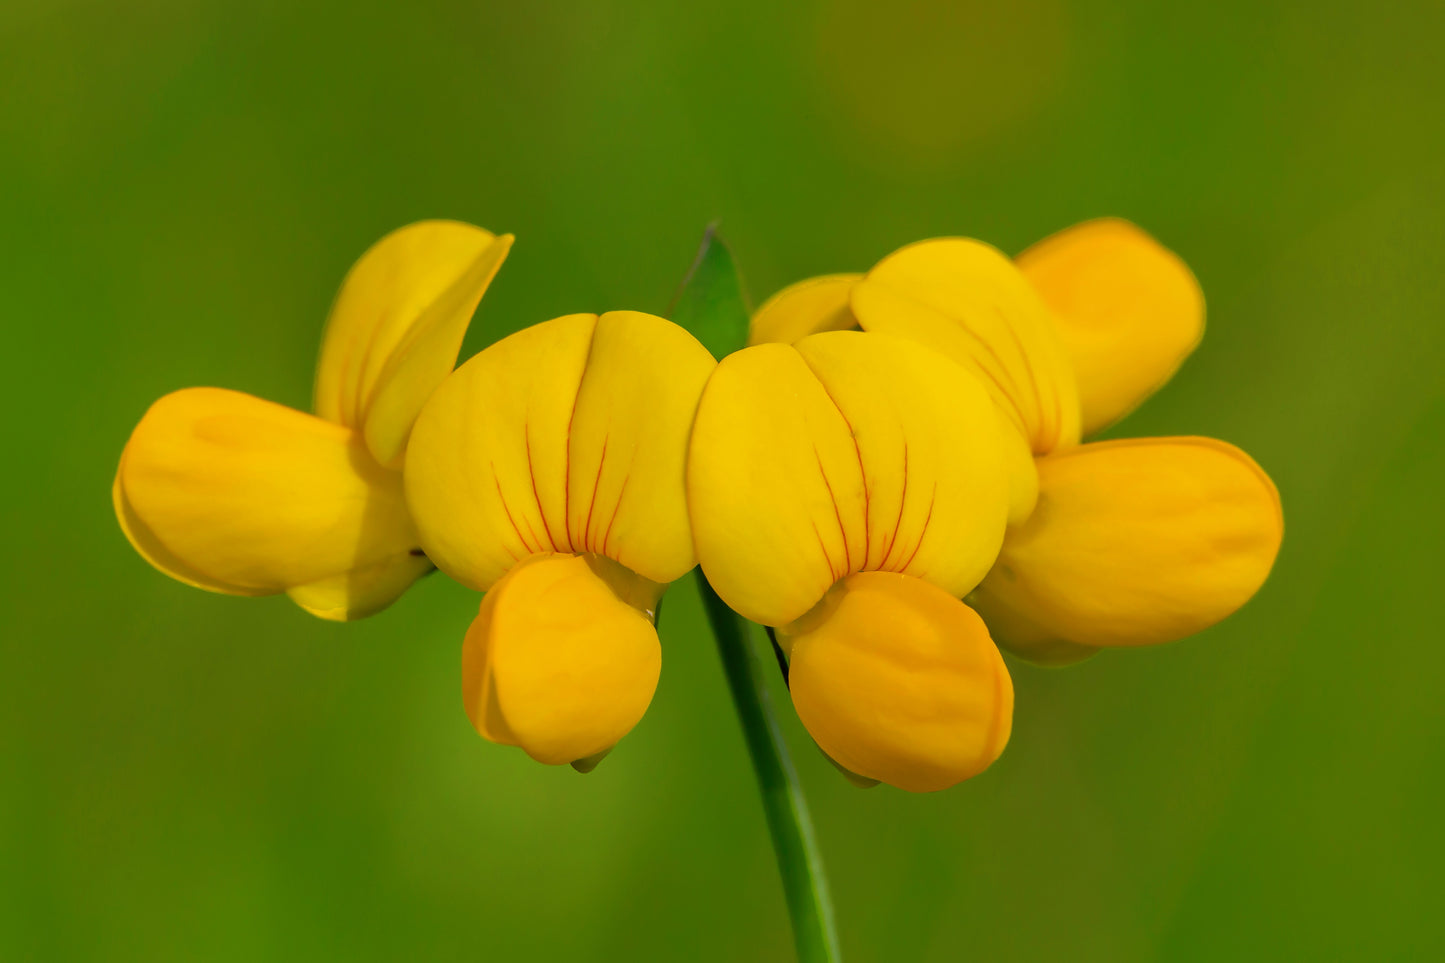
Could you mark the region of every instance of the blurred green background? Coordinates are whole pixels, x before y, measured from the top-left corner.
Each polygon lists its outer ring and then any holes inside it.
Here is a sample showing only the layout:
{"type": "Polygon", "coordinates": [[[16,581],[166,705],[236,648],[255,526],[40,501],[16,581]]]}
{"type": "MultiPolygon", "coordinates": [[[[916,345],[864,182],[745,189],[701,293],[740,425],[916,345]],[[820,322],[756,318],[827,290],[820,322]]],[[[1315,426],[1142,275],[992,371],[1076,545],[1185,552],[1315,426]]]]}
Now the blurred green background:
{"type": "Polygon", "coordinates": [[[305,408],[322,321],[342,273],[369,243],[403,222],[446,215],[518,235],[517,247],[479,312],[466,353],[521,325],[577,310],[664,310],[707,222],[719,217],[758,297],[807,274],[862,269],[904,241],[968,233],[1012,251],[1067,224],[1106,213],[1134,218],[1193,265],[1211,302],[1209,335],[1177,379],[1116,432],[1213,434],[1244,446],[1275,476],[1286,504],[1287,540],[1272,581],[1245,611],[1193,641],[1050,672],[1015,663],[1017,718],[1009,752],[983,777],[932,797],[848,787],[787,720],[832,876],[847,960],[1412,960],[1445,958],[1440,902],[1445,851],[1445,640],[1440,612],[1445,536],[1445,202],[1441,4],[1061,2],[595,3],[4,0],[0,5],[0,307],[5,347],[0,646],[0,960],[790,960],[788,921],[739,731],[690,589],[669,604],[662,685],[644,722],[592,776],[542,766],[476,738],[460,709],[458,644],[478,599],[437,575],[377,618],[345,627],[314,620],[286,601],[208,596],[161,577],[130,550],[112,518],[108,485],[126,434],[151,400],[182,385],[225,385],[305,408]]]}

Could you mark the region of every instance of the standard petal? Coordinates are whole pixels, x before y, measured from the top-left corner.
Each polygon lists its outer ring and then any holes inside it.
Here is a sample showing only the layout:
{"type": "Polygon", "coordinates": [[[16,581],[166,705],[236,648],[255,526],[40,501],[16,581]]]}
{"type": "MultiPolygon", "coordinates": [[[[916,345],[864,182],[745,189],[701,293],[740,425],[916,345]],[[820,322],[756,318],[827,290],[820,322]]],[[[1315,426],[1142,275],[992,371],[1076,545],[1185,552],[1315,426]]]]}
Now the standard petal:
{"type": "Polygon", "coordinates": [[[686,499],[685,475],[688,440],[702,391],[717,362],[688,331],[661,318],[637,312],[619,311],[601,315],[568,427],[567,490],[563,497],[567,536],[573,550],[596,552],[661,583],[674,581],[696,565],[686,499]]]}
{"type": "Polygon", "coordinates": [[[908,341],[858,332],[831,332],[808,337],[794,346],[760,345],[728,356],[707,385],[693,430],[688,477],[689,503],[700,564],[720,596],[743,616],[768,625],[784,625],[811,609],[834,582],[854,571],[875,570],[909,572],[960,596],[968,592],[990,567],[1000,543],[1010,497],[999,424],[989,397],[970,375],[935,352],[908,341]]]}
{"type": "Polygon", "coordinates": [[[895,571],[915,575],[958,597],[972,590],[989,570],[999,549],[1011,498],[1004,446],[1014,440],[1005,434],[986,392],[976,379],[930,350],[905,340],[853,332],[818,335],[800,341],[795,347],[820,382],[846,426],[862,491],[862,526],[848,526],[857,564],[850,571],[895,571]],[[855,550],[861,529],[861,555],[855,550]]]}
{"type": "Polygon", "coordinates": [[[316,379],[315,412],[321,417],[362,431],[369,450],[384,466],[399,467],[413,422],[424,403],[453,367],[473,312],[511,247],[511,235],[497,237],[478,227],[451,221],[425,221],[394,231],[369,249],[347,275],[332,310],[322,348],[316,379]]]}
{"type": "Polygon", "coordinates": [[[661,586],[651,585],[651,604],[636,605],[639,579],[605,558],[546,554],[519,563],[487,593],[465,639],[463,657],[463,692],[465,708],[479,733],[492,742],[522,747],[533,759],[552,765],[587,760],[609,749],[635,726],[649,706],[660,674],[661,650],[650,612],[661,586]]]}
{"type": "Polygon", "coordinates": [[[1205,303],[1198,282],[1183,261],[1135,225],[1119,219],[1099,219],[1072,227],[1041,241],[1019,255],[1017,263],[1054,313],[1060,336],[1075,373],[1081,408],[1082,432],[1087,435],[1105,427],[1127,414],[1169,379],[1198,344],[1204,331],[1205,303]]]}
{"type": "Polygon", "coordinates": [[[850,576],[836,585],[817,609],[778,634],[790,653],[789,688],[800,719],[825,753],[848,771],[913,792],[939,791],[982,771],[1001,755],[1011,732],[1013,689],[1007,669],[982,620],[961,601],[922,580],[894,573],[870,572],[850,576]]]}
{"type": "Polygon", "coordinates": [[[1270,571],[1282,538],[1283,523],[1278,494],[1271,480],[1248,455],[1233,446],[1212,439],[1185,437],[1129,440],[1089,444],[1039,460],[1040,491],[1038,508],[1026,524],[1010,531],[996,565],[973,598],[1000,643],[1016,645],[1024,656],[1037,652],[1042,661],[1071,661],[1083,653],[1069,646],[1129,646],[1168,642],[1199,632],[1234,612],[1258,590],[1270,571]]]}
{"type": "Polygon", "coordinates": [[[798,282],[774,294],[754,314],[750,324],[749,344],[777,343],[791,344],[811,334],[835,330],[846,330],[859,326],[849,305],[852,287],[864,276],[858,274],[840,274],[813,278],[798,282]]]}
{"type": "Polygon", "coordinates": [[[1028,440],[1032,451],[1041,454],[1076,443],[1079,436],[1078,402],[1072,374],[1047,308],[1017,267],[996,249],[977,241],[956,237],[914,243],[880,261],[852,290],[851,307],[863,330],[892,334],[929,345],[977,374],[1028,440]]]}
{"type": "Polygon", "coordinates": [[[405,472],[407,497],[428,554],[444,572],[471,588],[486,591],[519,560],[537,553],[573,551],[565,527],[567,430],[596,325],[596,316],[579,313],[526,328],[490,346],[460,366],[433,395],[414,426],[405,472]]]}
{"type": "Polygon", "coordinates": [[[402,498],[401,476],[377,466],[353,431],[304,413],[237,392],[209,387],[172,392],[154,404],[136,427],[122,455],[113,491],[118,518],[133,546],[157,568],[190,585],[230,594],[262,595],[288,591],[304,608],[328,619],[358,618],[387,606],[432,565],[419,554],[418,539],[402,498]]]}
{"type": "Polygon", "coordinates": [[[704,390],[692,434],[687,475],[688,501],[698,558],[709,581],[727,604],[748,619],[770,625],[781,625],[805,613],[850,566],[842,511],[861,516],[862,494],[850,438],[835,407],[796,349],[778,343],[747,348],[723,358],[704,390]]]}
{"type": "Polygon", "coordinates": [[[444,571],[473,588],[486,590],[519,560],[537,552],[590,552],[605,555],[654,581],[667,583],[694,565],[683,478],[688,433],[702,387],[714,363],[707,351],[682,329],[658,317],[631,312],[613,312],[602,316],[574,315],[536,325],[495,344],[464,364],[437,392],[417,422],[406,467],[408,496],[428,553],[444,571]]]}

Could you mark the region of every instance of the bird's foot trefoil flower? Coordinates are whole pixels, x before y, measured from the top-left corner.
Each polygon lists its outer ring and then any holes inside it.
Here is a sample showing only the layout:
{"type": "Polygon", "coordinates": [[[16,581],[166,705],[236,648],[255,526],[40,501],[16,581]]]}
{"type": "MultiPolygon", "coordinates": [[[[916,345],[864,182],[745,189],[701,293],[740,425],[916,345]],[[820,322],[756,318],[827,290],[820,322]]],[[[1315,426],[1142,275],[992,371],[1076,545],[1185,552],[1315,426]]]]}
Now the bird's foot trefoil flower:
{"type": "Polygon", "coordinates": [[[812,331],[857,327],[907,338],[938,351],[981,379],[1025,448],[1012,448],[1013,508],[998,562],[971,598],[1000,643],[1035,661],[1058,664],[1078,660],[1104,647],[1163,643],[1198,632],[1234,612],[1259,589],[1272,567],[1284,530],[1278,494],[1271,480],[1247,454],[1222,441],[1191,437],[1077,443],[1127,414],[1172,376],[1203,335],[1204,302],[1195,279],[1180,259],[1127,221],[1103,220],[1078,225],[1036,245],[1013,262],[984,243],[958,238],[918,242],[887,257],[866,274],[819,277],[784,290],[762,307],[752,321],[752,342],[792,341],[812,331]],[[1022,449],[1034,455],[1032,470],[1015,456],[1022,449]]]}
{"type": "Polygon", "coordinates": [[[696,565],[684,484],[687,442],[700,395],[716,361],[685,330],[659,317],[626,311],[561,317],[524,330],[492,345],[458,368],[429,400],[413,431],[405,469],[406,493],[424,549],[440,569],[467,586],[486,593],[464,642],[464,705],[479,734],[495,743],[518,746],[540,762],[587,768],[637,724],[651,701],[660,673],[661,651],[655,627],[656,605],[664,587],[696,565]]]}
{"type": "Polygon", "coordinates": [[[401,472],[412,424],[425,401],[452,368],[472,314],[511,246],[512,238],[456,222],[433,221],[404,227],[379,241],[351,269],[332,308],[318,366],[313,416],[239,392],[215,388],[190,388],[164,396],[146,412],[124,449],[113,487],[114,506],[122,529],[138,552],[161,571],[187,584],[221,593],[256,596],[285,592],[299,605],[319,617],[343,620],[367,616],[390,604],[432,566],[423,553],[404,498],[401,472]]]}
{"type": "Polygon", "coordinates": [[[929,348],[885,335],[832,331],[807,337],[792,345],[764,344],[733,353],[719,364],[703,393],[692,435],[688,471],[689,506],[700,565],[717,594],[740,615],[774,628],[789,657],[789,685],[800,718],[826,754],[852,773],[918,792],[945,788],[986,768],[1001,752],[1010,732],[1013,685],[982,621],[962,601],[995,562],[1008,514],[1010,491],[1003,450],[1008,440],[991,399],[974,378],[929,348]]]}

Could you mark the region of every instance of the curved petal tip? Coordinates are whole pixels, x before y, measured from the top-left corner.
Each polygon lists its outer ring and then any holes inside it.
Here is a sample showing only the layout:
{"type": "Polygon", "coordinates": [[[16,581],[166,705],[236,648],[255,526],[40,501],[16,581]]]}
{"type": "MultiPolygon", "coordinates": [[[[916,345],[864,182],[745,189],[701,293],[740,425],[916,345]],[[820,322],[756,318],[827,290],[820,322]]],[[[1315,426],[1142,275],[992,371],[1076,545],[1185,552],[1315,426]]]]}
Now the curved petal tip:
{"type": "Polygon", "coordinates": [[[893,573],[867,572],[841,579],[817,609],[778,633],[790,653],[789,683],[797,713],[822,750],[845,771],[914,792],[940,791],[983,771],[1001,755],[1011,731],[1013,692],[1010,676],[981,619],[959,600],[921,579],[893,573]]]}
{"type": "Polygon", "coordinates": [[[638,723],[651,701],[660,674],[661,650],[652,620],[635,595],[637,578],[606,559],[595,556],[540,554],[518,563],[487,593],[465,639],[463,651],[463,696],[468,715],[480,735],[497,744],[518,746],[539,762],[556,765],[571,763],[584,772],[638,723]]]}

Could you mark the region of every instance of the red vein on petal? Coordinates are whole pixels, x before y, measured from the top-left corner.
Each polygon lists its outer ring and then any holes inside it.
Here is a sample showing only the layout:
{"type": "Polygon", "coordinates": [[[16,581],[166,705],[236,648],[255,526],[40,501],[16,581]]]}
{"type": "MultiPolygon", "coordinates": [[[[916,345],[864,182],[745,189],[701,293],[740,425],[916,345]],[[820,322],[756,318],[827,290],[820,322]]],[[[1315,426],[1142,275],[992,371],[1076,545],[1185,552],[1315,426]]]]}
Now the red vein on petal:
{"type": "MultiPolygon", "coordinates": [[[[1016,411],[1019,407],[1018,398],[1023,392],[1015,373],[1002,357],[992,342],[982,334],[964,317],[958,320],[963,329],[993,361],[1008,386],[990,372],[990,376],[1016,411]]],[[[983,309],[991,308],[999,317],[1015,346],[1022,356],[1023,351],[1011,324],[1004,318],[1002,310],[995,304],[989,303],[983,309]]],[[[1024,418],[1022,411],[1018,411],[1019,418],[1027,425],[1028,419],[1024,418]]],[[[988,371],[987,366],[978,364],[979,369],[988,371]]]]}
{"type": "MultiPolygon", "coordinates": [[[[1001,307],[995,304],[993,307],[1001,322],[1010,335],[1018,352],[1029,381],[1039,422],[1035,430],[1042,431],[1045,409],[1038,374],[1035,368],[1031,354],[1026,348],[1020,333],[1011,322],[1001,307]]],[[[1035,448],[1035,439],[1030,438],[1030,448],[1035,448]]],[[[1053,435],[1057,436],[1057,417],[1053,435]]]]}
{"type": "MultiPolygon", "coordinates": [[[[588,350],[567,422],[564,458],[564,476],[563,480],[564,502],[564,510],[563,523],[569,551],[576,551],[571,532],[570,501],[570,465],[572,438],[572,428],[581,394],[582,385],[586,378],[593,349],[596,343],[597,324],[594,320],[589,337],[588,350]]],[[[587,532],[584,527],[582,540],[585,548],[587,532]]],[[[596,490],[594,484],[594,500],[596,490]]],[[[601,468],[599,463],[599,478],[601,468]]]]}
{"type": "Polygon", "coordinates": [[[914,549],[905,563],[900,567],[899,572],[906,572],[908,568],[916,557],[928,533],[928,525],[936,502],[937,482],[935,482],[931,496],[929,508],[922,527],[922,532],[914,549]]]}
{"type": "Polygon", "coordinates": [[[814,531],[821,551],[829,569],[831,581],[835,581],[840,577],[832,560],[825,543],[815,522],[810,519],[810,524],[814,531]]]}
{"type": "Polygon", "coordinates": [[[884,288],[892,292],[895,296],[920,306],[935,315],[944,318],[947,324],[967,337],[978,346],[978,352],[968,352],[968,359],[974,368],[989,380],[1008,404],[1008,412],[1020,422],[1025,434],[1030,432],[1026,421],[1014,396],[1018,392],[1013,374],[990,342],[979,334],[969,323],[966,316],[955,316],[908,292],[889,284],[882,284],[884,288]],[[980,354],[986,354],[993,362],[996,369],[979,361],[980,354]],[[1014,390],[1010,390],[1010,385],[1014,385],[1014,390]]]}
{"type": "Polygon", "coordinates": [[[563,523],[564,533],[567,541],[568,551],[576,551],[571,535],[570,514],[570,468],[572,423],[576,413],[577,397],[574,396],[573,405],[568,419],[565,438],[563,483],[564,505],[563,523]]]}
{"type": "Polygon", "coordinates": [[[629,472],[624,477],[620,486],[614,510],[603,538],[602,554],[617,561],[621,561],[609,553],[610,535],[615,523],[630,480],[630,465],[629,472]]]}
{"type": "Polygon", "coordinates": [[[524,537],[511,512],[500,484],[500,478],[496,475],[494,462],[491,468],[499,500],[509,522],[512,526],[513,530],[522,546],[529,554],[535,551],[524,537]]]}
{"type": "Polygon", "coordinates": [[[892,535],[884,555],[878,566],[878,570],[887,570],[888,560],[897,544],[901,529],[901,522],[905,509],[909,478],[909,448],[905,438],[903,446],[902,483],[899,504],[899,508],[892,535]]]}
{"type": "Polygon", "coordinates": [[[554,552],[559,551],[555,540],[552,535],[548,521],[539,494],[535,472],[533,465],[530,441],[530,421],[524,421],[524,439],[530,483],[536,504],[549,542],[554,552]]]}
{"type": "Polygon", "coordinates": [[[600,479],[603,471],[608,444],[610,440],[610,433],[605,436],[600,456],[586,520],[584,524],[583,534],[583,547],[589,551],[593,550],[591,539],[591,524],[600,485],[600,479]]]}
{"type": "Polygon", "coordinates": [[[860,473],[860,480],[863,492],[865,516],[864,522],[865,536],[865,552],[861,567],[866,571],[871,551],[871,496],[864,461],[856,431],[836,399],[821,378],[814,371],[814,375],[825,394],[833,404],[849,433],[854,449],[860,473]]]}
{"type": "Polygon", "coordinates": [[[815,455],[820,473],[823,479],[835,511],[835,516],[839,529],[845,553],[845,572],[852,572],[851,556],[846,529],[842,517],[840,508],[821,458],[821,454],[815,444],[815,455]]]}

